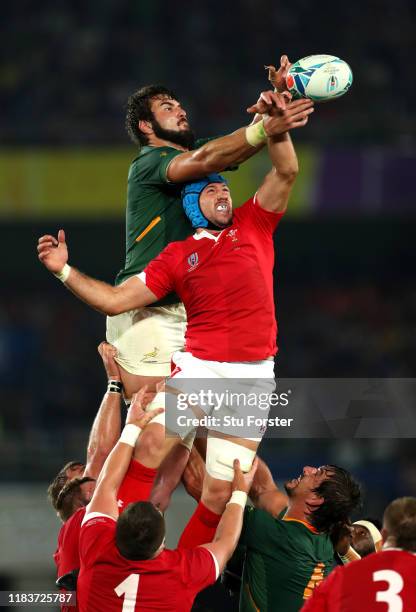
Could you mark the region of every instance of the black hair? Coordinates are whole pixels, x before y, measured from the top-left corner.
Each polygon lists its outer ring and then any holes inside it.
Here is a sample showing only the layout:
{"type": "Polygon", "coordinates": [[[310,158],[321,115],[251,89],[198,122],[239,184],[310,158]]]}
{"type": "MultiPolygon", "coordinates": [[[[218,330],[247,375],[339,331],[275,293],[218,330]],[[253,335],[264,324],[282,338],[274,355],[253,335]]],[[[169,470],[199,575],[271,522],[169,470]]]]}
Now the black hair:
{"type": "Polygon", "coordinates": [[[88,477],[84,477],[80,478],[78,477],[69,480],[62,488],[56,500],[56,509],[60,517],[65,523],[75,512],[78,508],[85,506],[88,502],[81,488],[81,485],[87,482],[94,482],[95,479],[88,477]]]}
{"type": "Polygon", "coordinates": [[[129,504],[117,520],[116,531],[116,545],[121,555],[131,560],[144,560],[152,558],[162,543],[165,536],[165,524],[163,516],[151,502],[145,501],[138,502],[129,504]]]}
{"type": "Polygon", "coordinates": [[[131,139],[135,144],[144,145],[148,143],[148,137],[139,128],[138,123],[142,120],[151,122],[154,118],[151,109],[151,102],[153,98],[160,96],[166,96],[172,99],[177,99],[173,91],[161,85],[147,85],[134,92],[128,99],[127,105],[126,122],[126,129],[131,139]]]}
{"type": "Polygon", "coordinates": [[[313,491],[319,496],[323,498],[323,503],[309,514],[309,521],[320,533],[329,533],[336,522],[347,522],[354,510],[358,508],[361,502],[361,490],[360,485],[356,482],[348,471],[338,466],[330,465],[326,467],[329,476],[313,491]]]}
{"type": "Polygon", "coordinates": [[[47,491],[49,500],[51,501],[53,507],[57,510],[57,500],[60,493],[62,489],[67,482],[68,481],[68,477],[66,473],[68,469],[71,469],[77,466],[81,466],[84,464],[79,461],[71,461],[66,463],[63,467],[54,478],[48,487],[47,491]]]}

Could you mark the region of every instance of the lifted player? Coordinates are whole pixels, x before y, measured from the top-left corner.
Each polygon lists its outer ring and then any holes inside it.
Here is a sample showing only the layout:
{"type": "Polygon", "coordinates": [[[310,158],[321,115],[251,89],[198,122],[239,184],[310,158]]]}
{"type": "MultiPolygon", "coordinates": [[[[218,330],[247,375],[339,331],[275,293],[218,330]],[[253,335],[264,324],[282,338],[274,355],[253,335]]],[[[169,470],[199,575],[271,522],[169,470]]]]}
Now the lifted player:
{"type": "Polygon", "coordinates": [[[130,462],[134,446],[140,443],[140,431],[157,411],[144,412],[139,403],[141,395],[129,410],[126,425],[118,442],[108,458],[100,476],[91,502],[87,508],[80,535],[81,570],[79,575],[77,595],[80,612],[109,612],[123,609],[146,611],[160,609],[173,612],[190,610],[195,596],[200,590],[214,583],[236,546],[241,529],[243,510],[255,471],[256,465],[244,476],[239,468],[238,461],[234,462],[233,492],[216,532],[215,540],[202,546],[179,550],[165,550],[165,528],[163,516],[159,510],[149,502],[132,503],[119,517],[117,502],[117,491],[130,462]]]}
{"type": "MultiPolygon", "coordinates": [[[[273,114],[264,117],[264,127],[269,134],[268,147],[273,167],[255,195],[233,213],[229,188],[219,174],[185,188],[185,208],[196,228],[196,233],[184,241],[172,243],[139,274],[114,287],[88,277],[67,265],[68,254],[63,230],[59,232],[58,240],[51,236],[43,236],[39,241],[39,258],[50,271],[56,273],[71,291],[96,309],[108,314],[121,313],[156,301],[174,290],[184,301],[188,317],[185,353],[176,353],[174,358],[181,371],[177,376],[252,379],[273,379],[273,357],[276,352],[276,326],[272,276],[274,260],[273,234],[285,210],[298,170],[297,159],[288,131],[289,126],[297,128],[306,124],[313,105],[307,100],[286,104],[284,96],[269,91],[268,98],[274,102],[273,114]]],[[[220,515],[228,497],[233,474],[231,461],[236,456],[248,470],[262,434],[258,431],[255,439],[237,438],[223,432],[215,433],[208,437],[207,464],[208,475],[202,498],[203,510],[220,515]],[[228,458],[228,466],[221,457],[228,458]]],[[[169,444],[150,455],[148,446],[143,443],[143,457],[137,457],[142,464],[157,467],[169,448],[169,444]]],[[[160,431],[164,436],[164,427],[157,422],[147,428],[160,431]]],[[[176,439],[170,438],[170,446],[176,444],[176,439]]],[[[198,508],[196,515],[197,523],[200,517],[198,508]]],[[[199,536],[206,537],[202,529],[199,536]]]]}
{"type": "MultiPolygon", "coordinates": [[[[187,238],[192,232],[192,228],[183,212],[181,201],[181,190],[184,183],[243,162],[259,150],[267,140],[261,121],[221,138],[195,141],[185,111],[172,91],[163,86],[151,85],[137,90],[128,100],[126,127],[131,140],[139,147],[138,155],[131,164],[128,177],[126,220],[126,256],[124,268],[117,276],[116,285],[137,274],[171,242],[187,238]]],[[[183,348],[186,323],[185,311],[177,295],[173,292],[149,307],[134,309],[107,319],[107,340],[117,348],[126,400],[144,384],[151,384],[170,374],[170,361],[172,353],[183,348]]],[[[281,91],[286,88],[285,77],[290,65],[287,56],[282,56],[280,69],[274,73],[274,85],[281,91]]],[[[263,92],[259,109],[263,113],[268,107],[269,97],[263,92]]],[[[307,103],[299,101],[299,110],[307,109],[307,103]]],[[[253,122],[260,120],[258,115],[253,122]]]]}
{"type": "Polygon", "coordinates": [[[334,570],[303,608],[304,612],[340,612],[344,610],[351,612],[377,612],[381,610],[410,612],[416,609],[416,591],[414,582],[416,570],[416,497],[403,497],[395,500],[389,504],[384,514],[382,534],[384,542],[383,550],[369,555],[363,559],[334,570]]]}

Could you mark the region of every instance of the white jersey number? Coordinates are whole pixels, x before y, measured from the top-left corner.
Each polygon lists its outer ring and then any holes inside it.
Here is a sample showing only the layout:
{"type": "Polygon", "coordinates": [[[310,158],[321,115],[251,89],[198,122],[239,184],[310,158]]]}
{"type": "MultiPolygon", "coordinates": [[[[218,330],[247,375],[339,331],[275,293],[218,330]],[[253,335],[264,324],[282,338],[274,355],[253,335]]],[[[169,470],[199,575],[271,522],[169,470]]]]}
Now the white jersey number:
{"type": "Polygon", "coordinates": [[[140,574],[130,574],[127,578],[114,589],[118,597],[125,595],[122,610],[122,612],[134,612],[136,603],[140,574]]]}
{"type": "Polygon", "coordinates": [[[388,607],[387,612],[403,612],[403,602],[399,594],[403,590],[404,582],[402,577],[398,572],[391,570],[381,570],[373,573],[373,582],[384,581],[388,583],[388,589],[381,591],[377,591],[376,596],[376,601],[387,603],[388,607]]]}

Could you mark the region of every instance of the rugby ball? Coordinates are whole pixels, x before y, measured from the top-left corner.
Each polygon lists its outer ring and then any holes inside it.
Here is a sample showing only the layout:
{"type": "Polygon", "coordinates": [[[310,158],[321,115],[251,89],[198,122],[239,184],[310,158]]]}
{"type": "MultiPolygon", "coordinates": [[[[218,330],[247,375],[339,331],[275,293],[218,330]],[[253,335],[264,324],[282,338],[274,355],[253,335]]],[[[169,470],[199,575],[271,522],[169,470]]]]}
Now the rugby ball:
{"type": "Polygon", "coordinates": [[[309,98],[316,102],[322,102],[337,98],[345,94],[351,86],[353,79],[351,68],[346,62],[335,56],[331,55],[322,54],[320,55],[311,55],[303,58],[294,63],[290,68],[287,75],[286,80],[288,90],[292,95],[292,99],[309,98]]]}

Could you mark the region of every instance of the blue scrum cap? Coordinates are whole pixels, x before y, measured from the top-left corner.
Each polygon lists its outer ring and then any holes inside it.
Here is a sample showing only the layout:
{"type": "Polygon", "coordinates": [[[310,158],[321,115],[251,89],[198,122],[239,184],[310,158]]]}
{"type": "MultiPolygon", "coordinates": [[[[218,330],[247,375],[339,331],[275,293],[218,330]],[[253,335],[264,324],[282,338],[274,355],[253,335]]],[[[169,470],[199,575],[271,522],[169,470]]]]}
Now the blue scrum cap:
{"type": "Polygon", "coordinates": [[[182,201],[184,210],[191,222],[193,228],[207,228],[210,224],[209,220],[204,216],[200,208],[199,199],[201,193],[206,186],[211,183],[228,183],[220,174],[213,173],[198,181],[187,183],[182,190],[182,201]]]}

